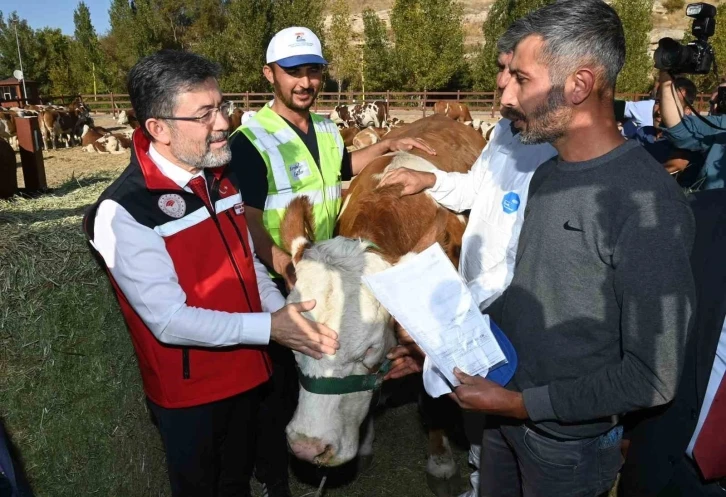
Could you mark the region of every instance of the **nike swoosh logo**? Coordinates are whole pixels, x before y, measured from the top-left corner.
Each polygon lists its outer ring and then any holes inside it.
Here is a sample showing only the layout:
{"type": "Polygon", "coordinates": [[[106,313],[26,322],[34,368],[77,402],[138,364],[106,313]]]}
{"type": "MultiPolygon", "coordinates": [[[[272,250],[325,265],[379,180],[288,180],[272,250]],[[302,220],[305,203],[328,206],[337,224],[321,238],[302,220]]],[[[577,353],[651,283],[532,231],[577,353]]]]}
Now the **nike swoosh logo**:
{"type": "Polygon", "coordinates": [[[571,231],[584,232],[584,230],[574,227],[569,224],[569,221],[567,221],[563,226],[565,230],[571,231]]]}

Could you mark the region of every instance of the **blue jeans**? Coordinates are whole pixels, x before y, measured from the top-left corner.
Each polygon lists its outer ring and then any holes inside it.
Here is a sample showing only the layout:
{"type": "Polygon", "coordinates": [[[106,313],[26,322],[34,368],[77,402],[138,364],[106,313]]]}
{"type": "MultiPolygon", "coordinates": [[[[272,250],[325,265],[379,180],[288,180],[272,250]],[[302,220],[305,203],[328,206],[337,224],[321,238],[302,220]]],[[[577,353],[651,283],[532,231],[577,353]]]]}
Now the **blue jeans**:
{"type": "Polygon", "coordinates": [[[495,428],[486,428],[483,435],[480,471],[480,497],[596,497],[607,493],[613,486],[623,461],[620,449],[623,427],[617,426],[599,437],[563,441],[552,438],[521,424],[509,425],[503,424],[495,428]]]}

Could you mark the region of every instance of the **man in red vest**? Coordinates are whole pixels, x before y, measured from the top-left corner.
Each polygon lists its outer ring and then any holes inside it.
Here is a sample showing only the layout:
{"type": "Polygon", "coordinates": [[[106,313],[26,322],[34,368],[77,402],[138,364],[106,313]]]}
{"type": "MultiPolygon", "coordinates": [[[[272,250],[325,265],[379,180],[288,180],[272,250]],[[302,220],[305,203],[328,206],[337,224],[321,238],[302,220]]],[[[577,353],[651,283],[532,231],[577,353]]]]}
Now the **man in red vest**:
{"type": "Polygon", "coordinates": [[[228,110],[218,86],[219,66],[193,53],[164,50],[142,59],[129,71],[128,82],[129,97],[141,125],[134,134],[130,165],[89,210],[84,220],[84,228],[92,247],[108,273],[134,344],[149,407],[157,422],[165,446],[172,493],[175,497],[249,496],[260,385],[267,381],[272,369],[265,349],[270,340],[316,358],[335,353],[338,345],[336,332],[306,319],[300,314],[313,308],[315,301],[287,305],[256,256],[245,220],[244,203],[235,180],[225,168],[230,159],[228,110]]]}

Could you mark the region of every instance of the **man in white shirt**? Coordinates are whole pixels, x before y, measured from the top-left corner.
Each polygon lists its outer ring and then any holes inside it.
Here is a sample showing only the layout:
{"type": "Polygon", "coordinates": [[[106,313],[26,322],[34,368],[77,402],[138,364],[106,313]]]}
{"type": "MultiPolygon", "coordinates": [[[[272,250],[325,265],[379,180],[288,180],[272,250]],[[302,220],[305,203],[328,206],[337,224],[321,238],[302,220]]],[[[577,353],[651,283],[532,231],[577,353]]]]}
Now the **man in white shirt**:
{"type": "MultiPolygon", "coordinates": [[[[440,205],[457,212],[470,210],[469,220],[463,237],[459,271],[479,305],[480,309],[484,309],[501,295],[512,279],[519,235],[524,218],[530,180],[538,166],[558,154],[550,144],[523,145],[518,137],[519,127],[523,124],[521,114],[504,106],[500,111],[503,117],[494,129],[491,139],[469,173],[421,172],[403,168],[386,173],[380,185],[399,183],[403,185],[403,195],[415,194],[425,189],[440,205]]],[[[481,425],[483,415],[466,412],[468,436],[471,444],[469,461],[476,469],[470,478],[472,488],[460,497],[477,497],[479,488],[478,475],[481,434],[475,425],[481,425]]],[[[505,36],[498,41],[498,63],[497,86],[500,92],[505,88],[510,77],[508,67],[514,44],[505,36]]],[[[398,360],[388,377],[397,377],[396,366],[402,374],[417,368],[414,364],[398,354],[407,354],[405,347],[400,347],[391,357],[398,360]]]]}
{"type": "Polygon", "coordinates": [[[218,86],[219,66],[193,53],[164,50],[140,60],[128,74],[130,100],[142,127],[134,132],[131,164],[88,211],[83,226],[96,255],[107,271],[132,338],[150,410],[156,419],[165,447],[173,496],[249,496],[260,385],[268,380],[271,370],[265,347],[271,340],[316,358],[335,353],[338,345],[336,332],[304,318],[301,313],[314,307],[314,301],[287,305],[261,263],[257,260],[244,217],[244,204],[234,177],[225,168],[230,159],[228,110],[218,86]]]}

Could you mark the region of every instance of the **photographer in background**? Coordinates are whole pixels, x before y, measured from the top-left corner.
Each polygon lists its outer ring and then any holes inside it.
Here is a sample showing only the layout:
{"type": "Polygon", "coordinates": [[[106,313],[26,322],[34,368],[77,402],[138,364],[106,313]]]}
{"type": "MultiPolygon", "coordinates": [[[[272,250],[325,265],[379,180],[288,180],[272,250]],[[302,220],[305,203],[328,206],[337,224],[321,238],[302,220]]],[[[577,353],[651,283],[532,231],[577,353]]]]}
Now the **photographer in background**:
{"type": "MultiPolygon", "coordinates": [[[[705,153],[698,151],[686,150],[677,148],[670,140],[663,136],[663,132],[660,108],[660,87],[654,105],[652,119],[653,125],[636,128],[631,137],[640,143],[668,172],[674,176],[681,187],[690,189],[699,184],[699,176],[705,160],[705,153]]],[[[678,90],[677,95],[679,101],[684,110],[684,115],[692,115],[692,110],[684,105],[684,101],[693,102],[697,96],[697,89],[694,83],[687,78],[680,76],[673,81],[678,90]]]]}
{"type": "Polygon", "coordinates": [[[671,75],[665,71],[661,71],[659,79],[661,87],[660,111],[664,135],[677,148],[706,153],[705,163],[699,176],[703,181],[701,190],[724,188],[726,181],[726,168],[723,163],[726,150],[726,115],[710,116],[703,118],[693,115],[686,115],[683,104],[678,96],[678,91],[674,84],[671,75]]]}

